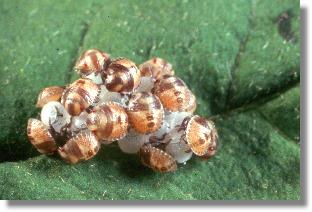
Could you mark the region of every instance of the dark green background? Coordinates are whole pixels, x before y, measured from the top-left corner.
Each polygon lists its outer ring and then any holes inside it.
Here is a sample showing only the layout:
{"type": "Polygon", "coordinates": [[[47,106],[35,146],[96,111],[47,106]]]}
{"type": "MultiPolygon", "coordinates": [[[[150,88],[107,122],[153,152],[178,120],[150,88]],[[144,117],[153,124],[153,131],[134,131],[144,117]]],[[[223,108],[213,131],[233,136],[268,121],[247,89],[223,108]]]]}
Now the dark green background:
{"type": "Polygon", "coordinates": [[[299,136],[300,110],[300,14],[299,1],[289,0],[214,0],[192,1],[185,0],[163,1],[73,1],[32,1],[2,0],[0,7],[0,130],[0,199],[216,199],[235,200],[239,199],[300,200],[300,151],[299,136]],[[34,107],[39,90],[47,86],[67,84],[78,76],[72,71],[73,63],[82,51],[94,47],[109,52],[113,57],[122,56],[127,57],[139,64],[154,56],[165,58],[173,64],[177,75],[186,82],[198,98],[197,114],[214,119],[220,135],[220,149],[216,157],[207,162],[194,158],[185,165],[180,165],[177,172],[170,174],[155,173],[141,165],[136,156],[123,154],[116,145],[104,146],[93,160],[74,166],[67,165],[56,157],[39,156],[28,140],[26,134],[27,118],[37,117],[40,111],[34,107]]]}

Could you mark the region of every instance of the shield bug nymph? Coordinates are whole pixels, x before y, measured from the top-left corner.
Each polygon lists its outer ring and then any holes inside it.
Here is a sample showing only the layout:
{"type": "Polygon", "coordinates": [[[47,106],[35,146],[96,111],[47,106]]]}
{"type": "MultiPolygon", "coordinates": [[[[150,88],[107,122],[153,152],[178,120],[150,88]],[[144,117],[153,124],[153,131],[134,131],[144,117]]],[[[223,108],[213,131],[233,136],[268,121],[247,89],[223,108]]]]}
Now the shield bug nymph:
{"type": "Polygon", "coordinates": [[[172,172],[176,171],[177,167],[176,161],[175,161],[173,157],[164,151],[149,144],[145,144],[147,145],[143,145],[140,149],[139,154],[142,164],[154,170],[154,171],[163,172],[172,172]]]}

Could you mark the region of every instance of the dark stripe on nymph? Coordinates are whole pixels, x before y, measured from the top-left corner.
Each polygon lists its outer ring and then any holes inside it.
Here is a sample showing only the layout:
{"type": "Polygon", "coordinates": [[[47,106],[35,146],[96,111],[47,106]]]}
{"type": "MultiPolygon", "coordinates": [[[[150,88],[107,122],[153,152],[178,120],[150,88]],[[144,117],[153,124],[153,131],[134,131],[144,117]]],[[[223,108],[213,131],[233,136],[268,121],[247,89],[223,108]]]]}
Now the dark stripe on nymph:
{"type": "Polygon", "coordinates": [[[182,87],[186,86],[184,82],[180,79],[176,77],[174,77],[175,79],[174,84],[177,86],[181,86],[182,87]]]}
{"type": "Polygon", "coordinates": [[[201,117],[195,117],[194,121],[200,125],[201,125],[206,128],[208,127],[208,125],[207,120],[201,117]]]}
{"type": "MultiPolygon", "coordinates": [[[[75,157],[79,158],[79,159],[84,157],[84,156],[80,148],[79,147],[77,142],[72,142],[72,144],[68,147],[70,147],[70,151],[75,155],[75,157]]],[[[74,140],[79,139],[83,139],[79,137],[80,138],[77,138],[74,140]]]]}
{"type": "Polygon", "coordinates": [[[80,87],[78,87],[73,91],[75,92],[80,96],[89,104],[93,104],[93,103],[95,99],[92,99],[89,92],[84,89],[80,87]]]}
{"type": "Polygon", "coordinates": [[[167,79],[174,76],[167,74],[166,74],[165,75],[164,74],[162,78],[164,79],[167,79]]]}
{"type": "Polygon", "coordinates": [[[104,58],[104,63],[102,69],[102,70],[106,70],[109,65],[110,65],[111,61],[110,56],[108,54],[104,53],[102,53],[102,54],[104,58]]]}
{"type": "Polygon", "coordinates": [[[113,80],[111,82],[107,83],[106,84],[106,88],[109,90],[117,91],[116,90],[115,88],[118,86],[123,84],[123,82],[120,76],[114,76],[113,80]]]}
{"type": "Polygon", "coordinates": [[[66,101],[67,98],[70,93],[73,92],[74,88],[75,87],[70,87],[72,86],[68,87],[67,90],[66,88],[62,96],[62,101],[66,101]]]}
{"type": "MultiPolygon", "coordinates": [[[[67,100],[69,94],[76,93],[80,96],[87,102],[90,104],[93,104],[95,100],[96,99],[92,99],[89,92],[83,87],[86,84],[84,80],[78,80],[80,81],[76,81],[76,83],[71,85],[70,87],[66,89],[62,97],[62,102],[66,101],[66,98],[67,100]]],[[[98,91],[99,93],[99,89],[97,89],[98,91]]],[[[91,80],[90,82],[92,83],[91,80]]]]}
{"type": "Polygon", "coordinates": [[[89,55],[91,59],[91,61],[95,69],[95,71],[101,71],[99,70],[100,68],[99,60],[96,53],[98,52],[93,52],[89,55]]]}
{"type": "Polygon", "coordinates": [[[182,122],[178,130],[178,132],[183,131],[185,131],[187,127],[189,122],[191,119],[191,117],[186,117],[182,122]]]}
{"type": "Polygon", "coordinates": [[[37,144],[33,144],[35,145],[37,149],[46,150],[44,151],[49,151],[55,149],[56,149],[56,148],[55,144],[51,141],[44,141],[44,142],[37,144]]]}
{"type": "Polygon", "coordinates": [[[128,68],[120,64],[116,63],[116,61],[110,64],[108,68],[113,70],[113,71],[112,75],[114,76],[112,81],[111,82],[106,84],[108,90],[115,90],[114,88],[118,86],[119,85],[123,85],[122,88],[123,86],[122,90],[124,90],[125,82],[123,82],[121,77],[120,76],[129,72],[128,68]]]}
{"type": "Polygon", "coordinates": [[[112,134],[113,128],[114,127],[113,124],[114,124],[113,121],[113,117],[114,115],[110,107],[106,105],[104,105],[101,109],[101,110],[105,115],[107,118],[107,122],[105,128],[103,130],[103,134],[107,137],[108,137],[112,134]]]}
{"type": "Polygon", "coordinates": [[[111,69],[115,72],[124,72],[128,71],[128,68],[121,64],[117,63],[115,62],[117,61],[113,62],[109,65],[109,69],[111,69]]]}
{"type": "Polygon", "coordinates": [[[123,87],[123,90],[126,91],[130,92],[131,91],[134,89],[134,80],[132,74],[128,69],[127,71],[122,74],[126,75],[126,82],[123,83],[125,83],[123,87]]]}
{"type": "Polygon", "coordinates": [[[165,81],[159,83],[161,84],[158,85],[158,89],[156,89],[156,91],[157,93],[161,93],[174,88],[174,84],[171,82],[163,82],[165,81]]]}

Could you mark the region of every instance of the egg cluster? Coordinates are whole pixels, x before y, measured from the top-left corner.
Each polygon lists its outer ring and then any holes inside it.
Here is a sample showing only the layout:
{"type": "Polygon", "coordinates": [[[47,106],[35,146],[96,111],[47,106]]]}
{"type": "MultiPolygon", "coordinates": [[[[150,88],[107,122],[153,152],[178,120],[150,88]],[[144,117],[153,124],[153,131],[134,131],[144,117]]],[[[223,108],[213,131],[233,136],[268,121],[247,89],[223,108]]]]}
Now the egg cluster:
{"type": "Polygon", "coordinates": [[[193,114],[196,109],[196,97],[181,79],[175,76],[171,64],[160,58],[154,58],[145,62],[138,67],[131,60],[124,58],[111,59],[110,55],[97,49],[92,49],[84,52],[76,62],[75,69],[81,78],[64,87],[54,86],[45,88],[40,92],[36,106],[41,108],[41,120],[30,118],[28,122],[27,133],[30,141],[41,154],[52,154],[57,152],[63,160],[71,164],[90,159],[97,154],[102,144],[107,145],[117,141],[118,145],[123,152],[130,154],[138,154],[142,164],[156,171],[165,172],[175,171],[178,163],[185,163],[191,158],[193,154],[207,160],[216,153],[218,136],[216,129],[212,121],[193,114]]]}

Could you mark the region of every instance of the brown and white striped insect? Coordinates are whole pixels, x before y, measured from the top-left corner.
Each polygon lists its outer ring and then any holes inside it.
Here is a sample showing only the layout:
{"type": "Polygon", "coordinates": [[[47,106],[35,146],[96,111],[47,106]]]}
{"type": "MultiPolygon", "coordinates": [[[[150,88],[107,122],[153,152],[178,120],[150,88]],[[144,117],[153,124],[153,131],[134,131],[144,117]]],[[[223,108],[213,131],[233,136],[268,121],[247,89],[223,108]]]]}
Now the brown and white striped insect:
{"type": "Polygon", "coordinates": [[[139,70],[140,70],[142,76],[147,77],[149,76],[153,78],[155,81],[160,79],[163,75],[174,75],[174,71],[171,64],[167,61],[161,58],[155,57],[145,62],[139,66],[139,70]]]}
{"type": "Polygon", "coordinates": [[[217,142],[217,138],[218,138],[216,129],[213,122],[197,115],[195,115],[185,119],[182,124],[180,130],[185,130],[184,137],[184,139],[189,146],[193,152],[195,154],[199,156],[203,156],[208,154],[208,156],[214,154],[215,148],[213,147],[217,142]]]}
{"type": "Polygon", "coordinates": [[[82,53],[80,57],[76,62],[74,69],[82,76],[86,76],[92,73],[98,74],[104,70],[108,65],[110,62],[110,55],[97,49],[91,49],[82,53]]]}
{"type": "Polygon", "coordinates": [[[128,127],[128,117],[125,111],[122,106],[117,103],[111,102],[103,103],[93,108],[89,115],[88,115],[86,123],[88,127],[98,138],[102,142],[107,144],[120,139],[124,137],[127,133],[128,127]]]}
{"type": "Polygon", "coordinates": [[[28,121],[27,130],[27,134],[29,139],[32,144],[40,153],[45,154],[50,154],[54,153],[57,149],[57,146],[55,141],[53,137],[46,126],[40,121],[36,119],[30,118],[28,121]]]}
{"type": "Polygon", "coordinates": [[[157,131],[161,127],[164,117],[164,111],[161,103],[157,96],[147,92],[135,93],[130,99],[128,105],[127,112],[128,116],[130,125],[139,133],[144,134],[148,134],[157,131]]]}
{"type": "Polygon", "coordinates": [[[50,86],[52,87],[47,87],[42,90],[39,94],[37,101],[36,106],[37,107],[41,108],[42,107],[46,104],[51,101],[59,101],[61,97],[64,90],[64,87],[62,86],[50,86]]]}
{"type": "Polygon", "coordinates": [[[89,107],[94,105],[99,101],[100,87],[88,79],[78,79],[73,83],[68,86],[65,90],[62,96],[61,102],[70,115],[76,116],[86,109],[90,108],[89,107]]]}
{"type": "Polygon", "coordinates": [[[153,93],[157,96],[158,96],[163,106],[167,111],[172,112],[194,112],[196,108],[196,98],[183,81],[179,78],[174,76],[166,75],[164,76],[163,76],[161,80],[155,83],[155,88],[154,86],[153,93]]]}
{"type": "Polygon", "coordinates": [[[103,81],[105,81],[106,89],[113,92],[117,92],[127,94],[132,92],[139,86],[141,78],[140,70],[136,67],[135,63],[128,59],[124,58],[119,58],[111,62],[107,69],[103,72],[103,81]]]}
{"type": "Polygon", "coordinates": [[[177,167],[177,164],[173,157],[164,151],[149,144],[146,144],[141,147],[139,152],[139,156],[142,163],[144,165],[154,170],[154,171],[163,172],[172,172],[176,171],[177,167]]]}
{"type": "Polygon", "coordinates": [[[100,144],[97,139],[95,135],[91,132],[90,132],[83,131],[78,134],[72,138],[63,146],[58,149],[58,152],[62,159],[67,162],[71,164],[74,164],[80,161],[88,160],[95,156],[99,150],[100,148],[100,144]]]}

